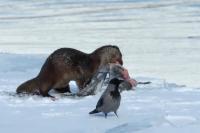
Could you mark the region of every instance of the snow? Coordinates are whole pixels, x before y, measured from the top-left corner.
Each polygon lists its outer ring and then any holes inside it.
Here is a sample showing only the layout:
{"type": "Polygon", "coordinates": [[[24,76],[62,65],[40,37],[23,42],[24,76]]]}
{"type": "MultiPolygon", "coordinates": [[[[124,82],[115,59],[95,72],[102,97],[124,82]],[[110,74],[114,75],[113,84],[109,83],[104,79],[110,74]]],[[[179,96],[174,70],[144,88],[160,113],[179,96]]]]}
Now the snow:
{"type": "MultiPolygon", "coordinates": [[[[0,92],[0,131],[4,133],[20,132],[23,133],[27,132],[32,133],[38,132],[61,133],[71,132],[118,133],[175,133],[179,132],[184,133],[199,133],[200,129],[200,84],[199,80],[200,56],[200,31],[199,0],[126,0],[80,0],[76,1],[68,0],[45,0],[41,1],[1,0],[0,3],[0,92]],[[101,94],[82,98],[76,97],[68,97],[51,92],[59,100],[53,101],[48,98],[44,98],[37,96],[16,96],[15,93],[16,88],[20,83],[36,76],[39,72],[43,63],[50,53],[56,49],[62,47],[72,47],[88,53],[105,44],[114,44],[119,46],[123,54],[124,66],[129,70],[131,77],[135,78],[139,81],[152,81],[151,85],[140,85],[133,91],[126,91],[122,93],[122,98],[121,105],[118,111],[119,119],[111,112],[105,120],[104,114],[90,115],[88,114],[95,106],[101,94]]],[[[77,91],[76,85],[73,81],[71,84],[73,92],[77,91]]]]}

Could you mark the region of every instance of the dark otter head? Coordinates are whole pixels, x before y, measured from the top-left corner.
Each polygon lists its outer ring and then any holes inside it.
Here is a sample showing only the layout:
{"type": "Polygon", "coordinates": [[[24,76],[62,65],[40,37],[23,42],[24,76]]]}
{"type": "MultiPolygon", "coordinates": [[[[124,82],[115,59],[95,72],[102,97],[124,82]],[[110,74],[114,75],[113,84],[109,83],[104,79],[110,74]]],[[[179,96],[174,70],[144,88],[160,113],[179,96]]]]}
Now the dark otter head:
{"type": "Polygon", "coordinates": [[[105,45],[107,46],[103,46],[95,50],[92,54],[99,58],[100,62],[100,66],[105,65],[109,63],[115,63],[117,62],[121,64],[122,66],[123,64],[122,56],[121,52],[117,46],[109,45],[105,45]]]}

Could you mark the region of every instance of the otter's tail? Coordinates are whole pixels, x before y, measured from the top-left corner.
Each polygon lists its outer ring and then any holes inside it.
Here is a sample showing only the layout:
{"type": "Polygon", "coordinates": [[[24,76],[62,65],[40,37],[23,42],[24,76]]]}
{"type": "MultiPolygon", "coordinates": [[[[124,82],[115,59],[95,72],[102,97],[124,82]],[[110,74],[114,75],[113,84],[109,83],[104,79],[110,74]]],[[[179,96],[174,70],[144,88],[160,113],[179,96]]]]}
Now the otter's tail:
{"type": "Polygon", "coordinates": [[[93,114],[98,113],[100,112],[96,109],[92,110],[94,111],[89,112],[89,114],[93,114]]]}
{"type": "Polygon", "coordinates": [[[38,88],[39,90],[38,82],[37,78],[33,78],[33,79],[27,81],[23,83],[18,87],[16,91],[18,93],[16,94],[22,93],[26,93],[30,94],[39,93],[39,92],[38,88]]]}

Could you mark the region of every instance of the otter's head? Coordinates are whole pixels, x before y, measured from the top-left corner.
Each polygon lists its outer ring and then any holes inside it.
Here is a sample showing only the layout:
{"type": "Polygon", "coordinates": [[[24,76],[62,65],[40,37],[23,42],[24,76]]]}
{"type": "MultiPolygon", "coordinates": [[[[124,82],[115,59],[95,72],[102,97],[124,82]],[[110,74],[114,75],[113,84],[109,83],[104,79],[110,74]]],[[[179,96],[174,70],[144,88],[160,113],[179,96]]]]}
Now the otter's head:
{"type": "Polygon", "coordinates": [[[123,65],[122,55],[121,52],[117,46],[110,45],[106,45],[106,46],[101,47],[94,51],[93,54],[96,54],[97,58],[98,56],[100,61],[100,66],[105,65],[109,63],[114,63],[118,62],[119,64],[123,65]]]}

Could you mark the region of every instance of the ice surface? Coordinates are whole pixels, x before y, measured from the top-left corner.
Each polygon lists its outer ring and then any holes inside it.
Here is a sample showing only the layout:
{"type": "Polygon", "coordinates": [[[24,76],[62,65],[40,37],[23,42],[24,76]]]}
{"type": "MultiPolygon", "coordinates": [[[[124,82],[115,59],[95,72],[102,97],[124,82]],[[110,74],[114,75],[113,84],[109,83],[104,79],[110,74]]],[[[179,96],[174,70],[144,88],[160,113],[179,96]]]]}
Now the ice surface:
{"type": "MultiPolygon", "coordinates": [[[[186,133],[190,132],[195,133],[199,133],[200,129],[200,86],[199,77],[200,73],[199,69],[200,51],[200,0],[194,0],[102,0],[78,0],[74,1],[70,0],[45,0],[41,1],[31,0],[1,0],[0,3],[0,115],[0,131],[3,133],[11,133],[15,132],[26,133],[46,132],[53,133],[57,132],[62,133],[71,132],[96,133],[100,133],[104,132],[109,133],[118,132],[129,133],[186,133]],[[141,85],[137,87],[135,91],[123,92],[121,105],[118,111],[119,119],[111,112],[106,120],[103,114],[93,115],[88,114],[95,106],[101,94],[82,98],[74,97],[68,97],[53,93],[59,100],[53,101],[48,98],[44,98],[36,96],[26,96],[20,97],[15,95],[16,87],[21,83],[37,75],[40,70],[42,65],[49,54],[56,49],[62,47],[72,47],[88,53],[105,44],[114,44],[119,46],[123,54],[124,65],[129,71],[131,76],[140,81],[152,81],[151,85],[141,85]]],[[[72,91],[77,92],[74,82],[72,84],[72,91]]]]}
{"type": "MultiPolygon", "coordinates": [[[[149,77],[135,77],[139,81],[150,81],[153,83],[149,85],[140,85],[133,91],[126,91],[122,93],[122,100],[121,105],[118,111],[119,119],[112,113],[109,114],[107,119],[105,119],[103,114],[91,115],[87,113],[93,110],[101,94],[99,93],[94,96],[88,96],[83,98],[73,97],[68,97],[57,94],[54,92],[50,92],[59,99],[54,101],[48,98],[44,98],[37,96],[15,96],[15,88],[22,82],[37,75],[46,57],[45,55],[30,55],[8,54],[0,54],[1,62],[7,65],[2,65],[2,68],[0,72],[1,77],[0,82],[0,108],[1,106],[0,115],[1,116],[0,127],[1,131],[8,133],[15,132],[20,132],[24,133],[29,132],[33,133],[36,132],[69,132],[91,132],[100,133],[104,132],[108,133],[119,132],[127,133],[138,132],[152,132],[163,131],[162,129],[167,128],[166,132],[175,132],[185,130],[191,130],[195,132],[200,130],[199,120],[200,108],[200,90],[198,89],[167,82],[168,81],[162,79],[149,77]]],[[[75,83],[71,82],[72,91],[76,92],[77,90],[75,83]]]]}

